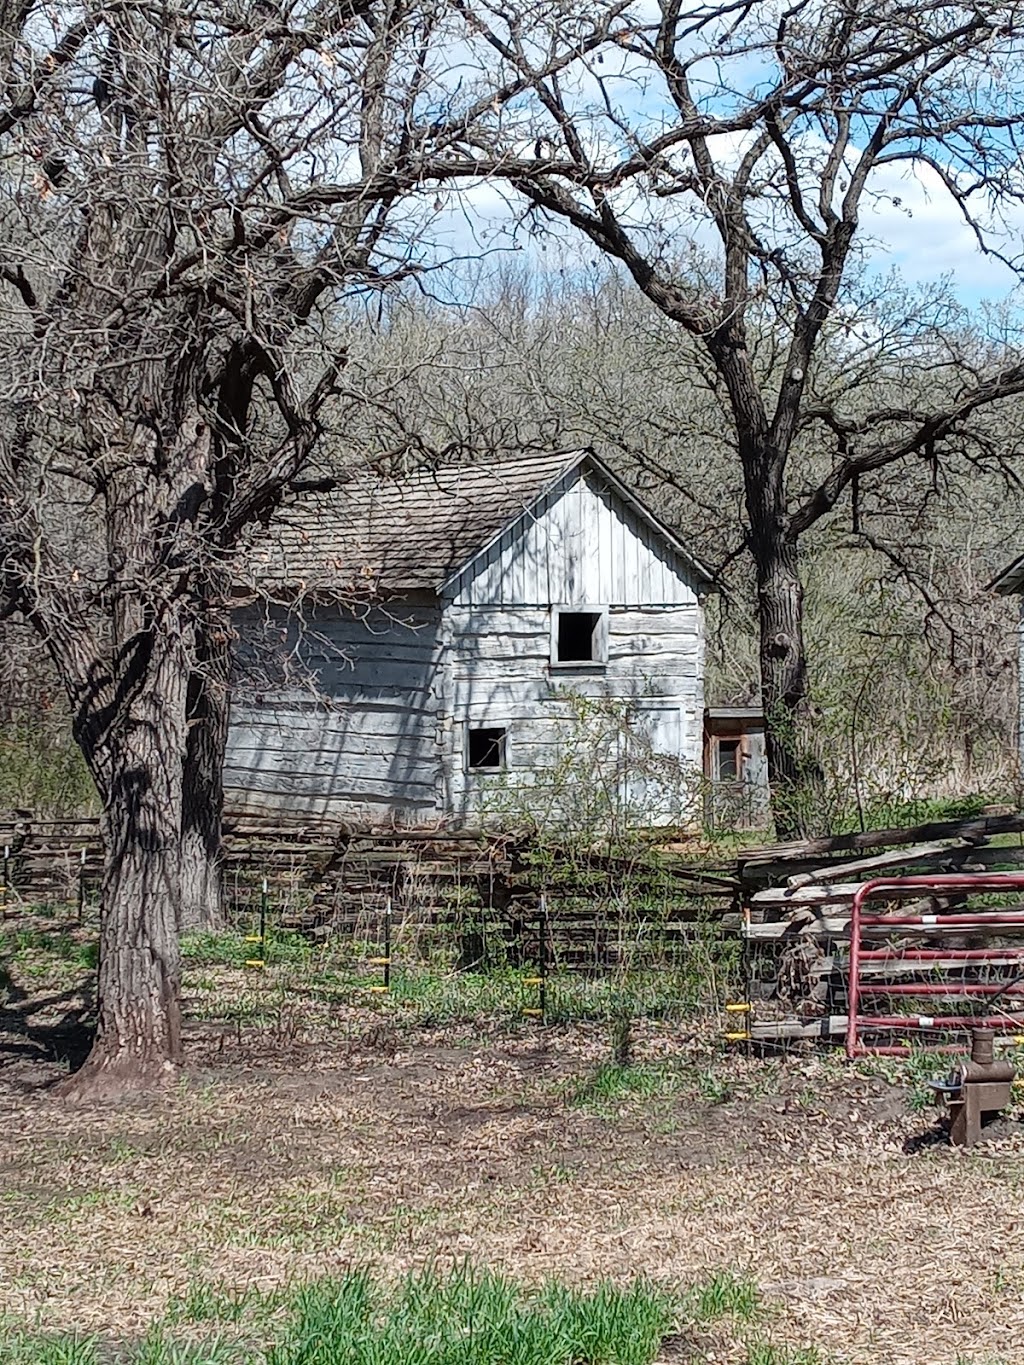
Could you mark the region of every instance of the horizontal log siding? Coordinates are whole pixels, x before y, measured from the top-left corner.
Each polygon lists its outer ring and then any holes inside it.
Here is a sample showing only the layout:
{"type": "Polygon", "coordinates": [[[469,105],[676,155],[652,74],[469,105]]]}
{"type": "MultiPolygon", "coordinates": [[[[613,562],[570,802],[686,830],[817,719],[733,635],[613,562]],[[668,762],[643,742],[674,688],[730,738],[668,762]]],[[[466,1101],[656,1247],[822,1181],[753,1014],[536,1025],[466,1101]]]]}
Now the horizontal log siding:
{"type": "MultiPolygon", "coordinates": [[[[423,604],[353,615],[324,607],[313,613],[298,652],[316,683],[259,691],[257,682],[240,683],[233,702],[224,784],[234,806],[302,812],[378,822],[391,816],[409,824],[437,818],[441,794],[438,740],[438,699],[441,664],[440,607],[423,604]]],[[[293,634],[282,624],[286,645],[295,646],[293,634]]],[[[253,619],[248,624],[253,638],[263,626],[253,619]]]]}
{"type": "Polygon", "coordinates": [[[560,761],[573,731],[575,706],[561,694],[568,690],[586,697],[630,700],[636,704],[641,725],[650,726],[658,741],[677,745],[676,757],[698,773],[702,749],[704,637],[701,607],[695,603],[674,609],[614,607],[609,608],[608,661],[603,667],[562,669],[551,665],[551,608],[451,606],[445,616],[451,639],[448,680],[450,711],[445,767],[449,806],[462,819],[476,819],[485,814],[505,780],[494,774],[465,771],[465,734],[467,725],[508,727],[508,771],[518,785],[525,779],[544,789],[545,775],[560,761]]]}

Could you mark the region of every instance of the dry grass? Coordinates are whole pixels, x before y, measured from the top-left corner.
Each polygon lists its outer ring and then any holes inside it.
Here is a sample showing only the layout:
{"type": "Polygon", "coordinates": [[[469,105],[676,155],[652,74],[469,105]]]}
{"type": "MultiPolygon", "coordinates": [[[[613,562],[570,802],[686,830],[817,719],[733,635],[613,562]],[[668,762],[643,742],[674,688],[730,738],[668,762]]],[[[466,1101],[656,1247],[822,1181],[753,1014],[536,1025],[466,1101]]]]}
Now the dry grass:
{"type": "MultiPolygon", "coordinates": [[[[494,1027],[467,1023],[431,1030],[394,1021],[386,1004],[321,1012],[308,1032],[297,1015],[287,1026],[193,1029],[190,1072],[170,1094],[92,1110],[67,1108],[38,1085],[58,1073],[21,1052],[1,1052],[0,1094],[6,1113],[0,1144],[0,1311],[48,1329],[77,1327],[128,1340],[202,1285],[265,1289],[366,1264],[386,1274],[469,1257],[535,1285],[552,1275],[573,1283],[649,1276],[678,1292],[719,1272],[756,1281],[768,1314],[761,1325],[709,1329],[703,1360],[786,1362],[786,1356],[756,1355],[751,1332],[840,1361],[880,1365],[1010,1365],[1024,1336],[1024,1228],[1014,1214],[1024,1173],[1024,1125],[1005,1123],[994,1140],[966,1157],[927,1142],[912,1150],[932,1118],[908,1111],[901,1090],[828,1059],[804,1058],[782,1064],[721,1057],[698,1033],[666,1024],[637,1026],[634,1071],[610,1069],[607,1030],[600,1025],[494,1027]]],[[[206,965],[207,989],[263,989],[206,965]]]]}

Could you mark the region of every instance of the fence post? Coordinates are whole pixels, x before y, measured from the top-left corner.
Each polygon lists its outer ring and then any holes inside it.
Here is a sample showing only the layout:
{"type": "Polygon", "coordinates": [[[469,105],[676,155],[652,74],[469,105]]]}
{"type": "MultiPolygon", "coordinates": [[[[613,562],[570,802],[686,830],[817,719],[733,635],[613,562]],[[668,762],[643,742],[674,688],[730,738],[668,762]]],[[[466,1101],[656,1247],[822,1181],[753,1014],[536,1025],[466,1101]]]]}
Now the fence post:
{"type": "Polygon", "coordinates": [[[85,877],[86,849],[84,845],[80,852],[78,881],[77,904],[77,921],[80,926],[83,920],[85,897],[85,877]]]}

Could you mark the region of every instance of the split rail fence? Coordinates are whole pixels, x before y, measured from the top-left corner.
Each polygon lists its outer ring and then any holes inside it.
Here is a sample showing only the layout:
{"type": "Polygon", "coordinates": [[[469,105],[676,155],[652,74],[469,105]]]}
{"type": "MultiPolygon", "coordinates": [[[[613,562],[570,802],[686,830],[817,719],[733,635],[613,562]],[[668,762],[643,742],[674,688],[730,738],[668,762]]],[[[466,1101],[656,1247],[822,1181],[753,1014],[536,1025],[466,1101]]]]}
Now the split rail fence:
{"type": "MultiPolygon", "coordinates": [[[[366,943],[380,941],[386,907],[401,944],[423,958],[446,954],[454,967],[482,967],[498,958],[524,966],[537,958],[538,915],[543,897],[548,961],[553,970],[608,970],[679,965],[697,936],[726,935],[735,939],[742,917],[733,865],[688,862],[682,855],[656,853],[633,859],[592,853],[582,859],[547,848],[542,859],[531,839],[478,831],[416,830],[352,831],[343,826],[242,817],[225,822],[223,869],[228,921],[241,932],[254,936],[262,912],[269,928],[319,939],[338,934],[366,943]]],[[[96,909],[102,866],[98,821],[45,821],[23,814],[0,821],[0,839],[4,848],[3,881],[8,907],[46,903],[77,907],[78,916],[96,909]]]]}
{"type": "MultiPolygon", "coordinates": [[[[686,842],[658,845],[644,858],[569,855],[520,837],[479,831],[413,830],[356,831],[323,822],[234,817],[225,824],[224,873],[229,916],[240,933],[250,935],[262,908],[270,928],[311,936],[345,935],[368,944],[380,942],[385,909],[403,950],[469,970],[489,966],[499,951],[503,962],[528,968],[540,958],[549,971],[655,970],[685,965],[698,938],[741,948],[745,986],[732,1014],[731,1034],[755,1045],[792,1046],[815,1040],[847,1041],[849,1050],[945,1043],[983,1013],[1003,1020],[1009,1033],[1024,1032],[1024,879],[1024,813],[1002,810],[970,819],[814,839],[745,850],[732,860],[695,860],[686,842]],[[543,934],[537,929],[543,897],[543,934]]],[[[102,865],[97,821],[43,821],[19,811],[0,823],[5,906],[60,903],[79,916],[95,913],[102,865]]]]}

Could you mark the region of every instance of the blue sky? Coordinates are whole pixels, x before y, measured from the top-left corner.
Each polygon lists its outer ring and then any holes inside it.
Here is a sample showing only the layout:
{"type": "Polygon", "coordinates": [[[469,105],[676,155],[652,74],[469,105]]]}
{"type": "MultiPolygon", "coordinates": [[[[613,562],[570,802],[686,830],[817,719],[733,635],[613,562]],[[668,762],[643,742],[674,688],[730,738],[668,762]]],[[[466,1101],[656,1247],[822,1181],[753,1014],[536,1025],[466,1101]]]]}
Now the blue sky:
{"type": "MultiPolygon", "coordinates": [[[[876,177],[877,195],[865,201],[861,217],[860,240],[869,265],[882,278],[895,267],[906,284],[929,286],[943,278],[964,307],[973,309],[984,301],[1001,302],[1015,286],[1014,274],[996,257],[983,254],[957,206],[929,171],[926,179],[888,168],[876,177]]],[[[601,257],[598,249],[565,223],[550,223],[545,233],[533,233],[516,224],[522,209],[506,186],[481,184],[443,193],[443,208],[435,215],[429,236],[438,244],[439,254],[473,258],[487,252],[514,252],[517,261],[540,273],[561,272],[601,257]]],[[[1011,224],[1005,243],[1009,255],[1024,243],[1024,214],[1019,225],[1011,224]]],[[[681,251],[685,247],[686,229],[677,227],[681,251]]]]}

